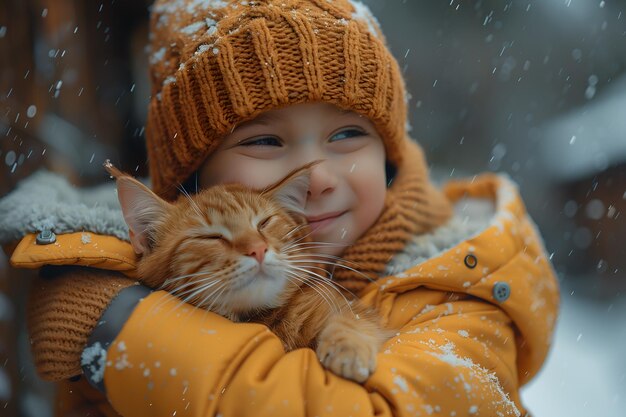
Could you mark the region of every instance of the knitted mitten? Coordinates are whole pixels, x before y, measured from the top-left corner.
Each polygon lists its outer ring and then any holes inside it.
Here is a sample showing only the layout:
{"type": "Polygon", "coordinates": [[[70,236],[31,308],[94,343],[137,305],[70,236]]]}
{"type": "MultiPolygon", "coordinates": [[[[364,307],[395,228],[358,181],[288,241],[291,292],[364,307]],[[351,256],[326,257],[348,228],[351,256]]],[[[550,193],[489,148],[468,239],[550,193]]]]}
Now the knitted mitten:
{"type": "Polygon", "coordinates": [[[123,289],[139,283],[116,272],[80,267],[44,267],[31,289],[28,306],[27,319],[33,356],[37,371],[44,380],[58,381],[82,374],[81,363],[81,354],[87,343],[87,339],[95,327],[105,309],[116,295],[123,289]]]}

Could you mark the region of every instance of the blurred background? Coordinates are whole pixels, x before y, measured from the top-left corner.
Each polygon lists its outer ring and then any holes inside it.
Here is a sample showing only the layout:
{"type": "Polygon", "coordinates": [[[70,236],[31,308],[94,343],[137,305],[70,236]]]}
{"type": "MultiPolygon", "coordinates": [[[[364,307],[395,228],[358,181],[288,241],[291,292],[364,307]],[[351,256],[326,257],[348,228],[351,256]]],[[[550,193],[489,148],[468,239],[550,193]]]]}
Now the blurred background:
{"type": "MultiPolygon", "coordinates": [[[[522,392],[528,409],[536,416],[625,416],[626,402],[626,268],[626,0],[572,0],[510,1],[492,0],[365,0],[380,22],[391,49],[402,68],[411,95],[409,111],[413,137],[424,146],[435,180],[441,183],[449,178],[471,176],[484,171],[506,172],[519,184],[529,212],[540,227],[562,288],[562,308],[553,349],[541,373],[522,392]]],[[[143,134],[149,93],[147,70],[147,26],[149,1],[0,0],[0,198],[12,190],[17,182],[43,167],[61,173],[78,186],[92,186],[108,179],[100,165],[107,157],[124,170],[146,177],[147,168],[143,134]]],[[[53,387],[38,379],[31,364],[23,310],[31,274],[9,268],[6,257],[0,251],[0,415],[50,417],[53,387]]]]}

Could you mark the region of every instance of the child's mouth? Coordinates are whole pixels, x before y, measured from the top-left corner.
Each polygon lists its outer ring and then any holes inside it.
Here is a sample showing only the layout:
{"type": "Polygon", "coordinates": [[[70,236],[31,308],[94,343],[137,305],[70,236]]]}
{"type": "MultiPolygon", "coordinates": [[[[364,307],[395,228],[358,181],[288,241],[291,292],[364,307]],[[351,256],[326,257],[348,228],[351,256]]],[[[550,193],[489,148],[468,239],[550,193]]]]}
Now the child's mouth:
{"type": "Polygon", "coordinates": [[[320,230],[324,228],[335,220],[340,217],[348,211],[343,211],[339,212],[328,213],[323,215],[317,216],[312,216],[307,218],[310,227],[313,232],[320,230]]]}

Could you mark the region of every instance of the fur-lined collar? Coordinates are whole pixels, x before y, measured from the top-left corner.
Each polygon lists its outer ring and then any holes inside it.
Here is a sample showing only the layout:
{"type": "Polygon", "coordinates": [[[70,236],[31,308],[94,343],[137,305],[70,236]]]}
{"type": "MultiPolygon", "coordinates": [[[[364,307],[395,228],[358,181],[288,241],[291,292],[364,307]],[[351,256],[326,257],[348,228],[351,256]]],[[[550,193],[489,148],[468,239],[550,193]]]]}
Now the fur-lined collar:
{"type": "Polygon", "coordinates": [[[111,182],[97,187],[81,189],[73,186],[62,176],[45,170],[41,170],[20,182],[15,190],[0,200],[0,244],[4,245],[21,239],[25,235],[47,229],[59,234],[84,231],[113,236],[128,241],[128,229],[119,207],[115,184],[111,182]]]}
{"type": "Polygon", "coordinates": [[[478,234],[486,228],[494,218],[495,210],[494,202],[486,199],[470,198],[464,198],[455,203],[453,216],[448,222],[429,233],[417,236],[400,252],[394,256],[385,268],[384,275],[395,275],[427,260],[435,257],[462,242],[478,234]]]}

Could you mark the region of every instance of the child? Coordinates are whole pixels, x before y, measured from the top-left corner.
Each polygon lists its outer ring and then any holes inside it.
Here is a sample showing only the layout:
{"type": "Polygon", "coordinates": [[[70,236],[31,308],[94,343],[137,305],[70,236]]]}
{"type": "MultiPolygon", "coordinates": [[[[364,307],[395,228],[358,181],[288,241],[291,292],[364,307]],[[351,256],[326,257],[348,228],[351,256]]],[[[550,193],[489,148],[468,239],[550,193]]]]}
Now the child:
{"type": "Polygon", "coordinates": [[[340,256],[377,281],[371,284],[358,272],[337,267],[333,279],[379,309],[387,327],[400,330],[380,351],[376,372],[362,386],[325,371],[310,348],[285,353],[278,338],[261,325],[231,322],[217,315],[194,309],[174,310],[173,297],[161,291],[152,292],[132,280],[133,253],[128,243],[110,236],[93,235],[89,243],[99,245],[100,252],[80,253],[79,233],[61,234],[45,251],[28,235],[13,252],[13,265],[95,265],[99,268],[45,268],[33,292],[29,320],[35,359],[39,372],[49,380],[82,380],[67,383],[57,409],[116,415],[107,403],[84,383],[86,378],[104,393],[113,410],[125,416],[380,415],[525,416],[518,389],[538,372],[549,348],[558,304],[558,286],[539,238],[514,187],[506,178],[490,175],[448,185],[443,194],[430,184],[424,159],[418,146],[407,137],[405,91],[398,65],[386,48],[376,21],[361,2],[345,0],[297,0],[221,1],[176,0],[153,5],[150,36],[152,89],[147,135],[153,191],[169,200],[177,198],[180,182],[202,187],[237,181],[260,189],[310,161],[325,160],[313,169],[305,211],[317,241],[331,242],[326,253],[340,256]],[[486,205],[493,211],[477,217],[464,208],[486,205]]]}

